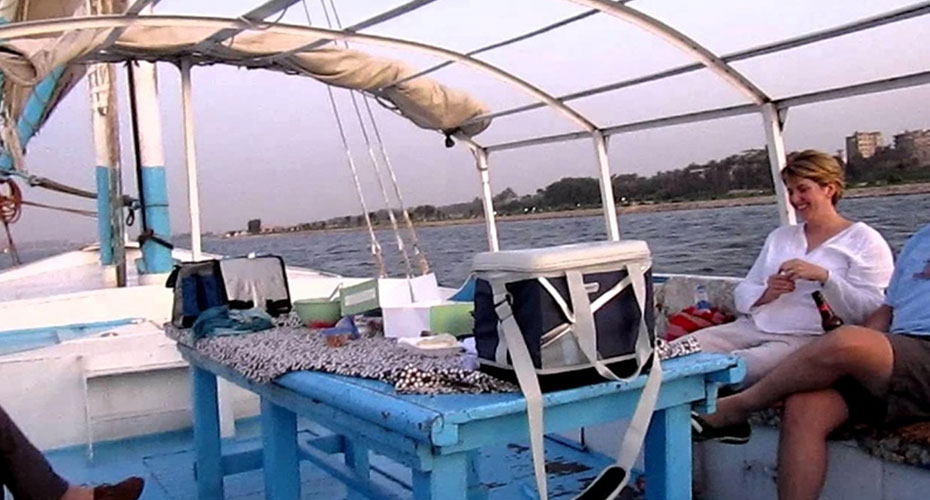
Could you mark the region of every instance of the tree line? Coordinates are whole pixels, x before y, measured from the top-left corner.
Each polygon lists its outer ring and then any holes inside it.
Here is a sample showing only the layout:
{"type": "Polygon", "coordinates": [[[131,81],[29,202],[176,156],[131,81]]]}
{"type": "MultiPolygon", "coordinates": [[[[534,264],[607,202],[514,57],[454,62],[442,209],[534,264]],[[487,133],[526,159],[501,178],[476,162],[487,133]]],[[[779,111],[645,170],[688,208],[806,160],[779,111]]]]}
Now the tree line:
{"type": "MultiPolygon", "coordinates": [[[[658,172],[649,178],[635,174],[616,174],[611,177],[611,186],[616,204],[624,205],[720,199],[770,194],[773,190],[772,179],[767,151],[763,149],[750,149],[727,157],[702,164],[693,163],[683,168],[658,172]]],[[[534,194],[519,195],[509,186],[492,198],[496,214],[503,215],[551,212],[601,207],[600,182],[595,177],[566,177],[537,190],[534,194]]],[[[930,161],[886,147],[869,158],[845,166],[847,185],[876,185],[930,181],[930,161]]],[[[427,204],[416,206],[408,211],[413,222],[425,222],[484,217],[481,198],[476,197],[472,201],[440,206],[427,204]]],[[[363,215],[353,215],[298,225],[300,229],[319,229],[362,226],[365,222],[363,215]]],[[[368,213],[374,224],[386,224],[389,219],[386,209],[368,213]]],[[[400,220],[401,212],[395,212],[395,216],[400,220]]]]}

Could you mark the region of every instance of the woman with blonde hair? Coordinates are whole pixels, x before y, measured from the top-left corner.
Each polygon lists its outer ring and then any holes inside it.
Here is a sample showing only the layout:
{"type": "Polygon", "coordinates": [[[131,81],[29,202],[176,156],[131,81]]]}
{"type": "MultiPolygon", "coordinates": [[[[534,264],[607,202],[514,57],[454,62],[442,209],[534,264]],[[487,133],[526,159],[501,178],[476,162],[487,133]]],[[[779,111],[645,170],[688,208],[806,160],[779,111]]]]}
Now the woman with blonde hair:
{"type": "Polygon", "coordinates": [[[743,388],[755,383],[789,354],[824,333],[819,313],[810,293],[819,290],[835,313],[848,324],[859,324],[881,304],[893,270],[892,253],[886,241],[876,230],[864,223],[850,221],[837,212],[836,206],[845,189],[844,172],[836,158],[818,151],[806,150],[790,156],[782,175],[792,206],[803,223],[781,226],[769,234],[752,268],[734,291],[736,309],[743,315],[734,322],[701,330],[695,334],[705,351],[732,353],[743,359],[747,367],[743,388]]]}

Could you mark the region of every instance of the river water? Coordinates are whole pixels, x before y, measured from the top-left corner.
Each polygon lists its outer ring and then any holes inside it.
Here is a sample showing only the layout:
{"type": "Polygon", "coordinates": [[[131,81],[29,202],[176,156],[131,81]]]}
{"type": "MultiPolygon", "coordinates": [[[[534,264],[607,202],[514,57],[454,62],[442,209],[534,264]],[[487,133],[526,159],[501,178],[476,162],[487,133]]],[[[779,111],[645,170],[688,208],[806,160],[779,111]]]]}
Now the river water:
{"type": "MultiPolygon", "coordinates": [[[[692,273],[741,276],[747,272],[768,233],[779,224],[773,205],[630,214],[619,217],[623,239],[645,239],[653,252],[654,273],[692,273]]],[[[369,251],[369,237],[366,230],[352,231],[325,231],[233,238],[204,238],[204,251],[226,255],[238,255],[254,252],[274,253],[282,256],[288,265],[304,266],[350,276],[374,276],[375,266],[369,251]]],[[[908,236],[930,220],[930,194],[850,199],[841,201],[841,211],[849,218],[866,222],[878,230],[897,253],[908,236]]],[[[421,247],[442,285],[457,286],[468,276],[472,255],[488,248],[483,221],[476,224],[427,227],[417,229],[421,247]]],[[[524,221],[501,221],[498,226],[502,249],[535,247],[604,239],[606,233],[603,218],[598,216],[524,221]]],[[[382,247],[389,273],[394,276],[402,276],[405,268],[391,230],[378,230],[376,235],[382,247]]],[[[32,260],[69,249],[65,244],[34,245],[20,251],[25,260],[32,260]]],[[[1,255],[0,268],[9,266],[9,256],[1,255]]],[[[176,244],[187,247],[190,240],[180,238],[176,244]]]]}

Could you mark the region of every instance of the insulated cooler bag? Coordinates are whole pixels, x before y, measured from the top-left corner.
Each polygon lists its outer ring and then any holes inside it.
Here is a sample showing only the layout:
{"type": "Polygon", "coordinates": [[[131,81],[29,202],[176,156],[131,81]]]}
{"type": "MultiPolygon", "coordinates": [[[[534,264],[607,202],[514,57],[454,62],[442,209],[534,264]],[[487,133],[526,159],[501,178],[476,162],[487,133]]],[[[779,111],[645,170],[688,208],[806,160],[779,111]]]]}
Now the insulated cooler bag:
{"type": "Polygon", "coordinates": [[[608,380],[631,380],[649,366],[649,376],[618,454],[617,463],[605,469],[578,498],[613,498],[628,483],[630,470],[639,453],[655,404],[661,380],[661,369],[654,347],[654,320],[650,253],[645,241],[630,241],[586,243],[534,249],[479,253],[474,257],[473,270],[477,280],[475,298],[475,338],[481,370],[499,377],[518,381],[526,400],[534,467],[540,498],[547,498],[543,451],[543,413],[541,392],[608,380]]]}
{"type": "Polygon", "coordinates": [[[262,308],[273,316],[289,313],[292,307],[284,263],[282,257],[271,255],[238,257],[181,263],[175,266],[165,285],[174,290],[172,322],[176,327],[189,328],[203,311],[216,306],[227,305],[232,309],[262,308]]]}

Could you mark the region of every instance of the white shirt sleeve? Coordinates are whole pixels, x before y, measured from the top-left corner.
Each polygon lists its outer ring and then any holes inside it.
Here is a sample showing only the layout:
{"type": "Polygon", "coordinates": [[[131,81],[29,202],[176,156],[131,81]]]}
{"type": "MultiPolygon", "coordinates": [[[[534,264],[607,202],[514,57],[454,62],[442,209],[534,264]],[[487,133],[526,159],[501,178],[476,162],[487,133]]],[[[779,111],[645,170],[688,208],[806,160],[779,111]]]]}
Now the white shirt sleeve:
{"type": "Polygon", "coordinates": [[[762,295],[767,287],[767,281],[768,277],[765,272],[765,264],[772,249],[774,243],[776,230],[770,233],[767,237],[764,243],[761,251],[747,275],[734,289],[734,303],[738,312],[745,314],[750,314],[753,305],[762,295]]]}
{"type": "Polygon", "coordinates": [[[890,281],[894,268],[892,252],[883,237],[873,229],[869,227],[859,233],[859,237],[850,239],[850,258],[849,267],[845,277],[831,272],[823,288],[824,296],[835,312],[849,324],[861,324],[868,316],[882,305],[884,298],[884,291],[890,281]]]}

